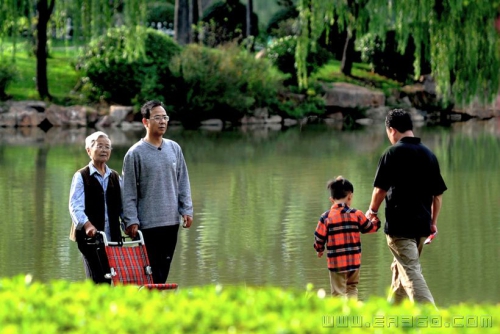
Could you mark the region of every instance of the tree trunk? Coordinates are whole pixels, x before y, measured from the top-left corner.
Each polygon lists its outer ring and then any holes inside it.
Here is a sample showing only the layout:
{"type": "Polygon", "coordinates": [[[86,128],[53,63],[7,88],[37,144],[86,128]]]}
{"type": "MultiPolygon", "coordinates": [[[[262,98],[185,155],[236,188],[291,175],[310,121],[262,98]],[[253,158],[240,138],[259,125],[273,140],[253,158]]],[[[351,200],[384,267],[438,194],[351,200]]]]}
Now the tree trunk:
{"type": "Polygon", "coordinates": [[[252,34],[252,22],[253,4],[253,0],[247,0],[246,17],[246,32],[245,37],[249,38],[252,34]]]}
{"type": "Polygon", "coordinates": [[[175,0],[175,12],[174,27],[175,31],[174,34],[174,38],[180,45],[184,45],[189,43],[190,34],[189,9],[189,0],[175,0]]]}
{"type": "MultiPolygon", "coordinates": [[[[202,16],[202,0],[192,0],[192,4],[191,19],[192,24],[197,25],[199,22],[202,16]]],[[[193,43],[197,43],[199,40],[198,32],[196,31],[191,31],[191,37],[190,41],[193,43]]]]}
{"type": "Polygon", "coordinates": [[[354,44],[356,37],[356,30],[353,30],[352,33],[347,32],[347,35],[342,58],[341,71],[344,75],[349,76],[350,76],[352,72],[353,60],[355,53],[355,49],[354,44]]]}
{"type": "Polygon", "coordinates": [[[47,73],[47,26],[55,4],[55,0],[51,0],[50,6],[47,0],[38,0],[37,5],[38,18],[36,38],[36,56],[37,60],[36,77],[36,87],[40,97],[42,100],[47,99],[51,100],[52,98],[49,92],[47,73]]]}
{"type": "Polygon", "coordinates": [[[254,44],[252,39],[251,38],[253,29],[252,24],[253,3],[253,0],[247,0],[246,17],[246,29],[245,36],[247,39],[247,49],[251,51],[252,51],[253,47],[254,44]]]}

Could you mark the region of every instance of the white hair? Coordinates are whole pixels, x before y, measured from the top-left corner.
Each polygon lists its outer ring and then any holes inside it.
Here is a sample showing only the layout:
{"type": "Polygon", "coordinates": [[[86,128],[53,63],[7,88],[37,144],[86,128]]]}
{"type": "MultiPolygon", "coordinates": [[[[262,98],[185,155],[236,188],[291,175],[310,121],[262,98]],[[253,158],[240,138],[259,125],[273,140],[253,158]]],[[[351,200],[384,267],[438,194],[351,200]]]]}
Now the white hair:
{"type": "Polygon", "coordinates": [[[109,139],[108,135],[101,131],[97,131],[88,136],[85,141],[85,148],[88,149],[92,147],[97,140],[99,138],[103,137],[109,139]]]}

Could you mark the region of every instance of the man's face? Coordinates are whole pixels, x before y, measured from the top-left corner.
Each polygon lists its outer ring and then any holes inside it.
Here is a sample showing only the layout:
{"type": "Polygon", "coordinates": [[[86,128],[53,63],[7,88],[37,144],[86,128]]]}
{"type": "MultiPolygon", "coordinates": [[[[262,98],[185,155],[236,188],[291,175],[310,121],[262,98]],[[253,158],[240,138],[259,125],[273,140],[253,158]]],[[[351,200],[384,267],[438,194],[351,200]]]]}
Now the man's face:
{"type": "Polygon", "coordinates": [[[166,120],[167,114],[165,110],[162,106],[158,106],[151,109],[149,119],[145,120],[145,125],[149,133],[153,135],[163,136],[167,129],[168,121],[166,120]]]}

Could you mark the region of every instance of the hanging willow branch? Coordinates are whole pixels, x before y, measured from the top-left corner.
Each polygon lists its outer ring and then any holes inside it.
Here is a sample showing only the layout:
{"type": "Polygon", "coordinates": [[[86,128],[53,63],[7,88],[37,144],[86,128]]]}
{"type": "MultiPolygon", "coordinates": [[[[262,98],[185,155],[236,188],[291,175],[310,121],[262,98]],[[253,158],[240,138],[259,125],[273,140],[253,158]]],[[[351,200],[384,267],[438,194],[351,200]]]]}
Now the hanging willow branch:
{"type": "MultiPolygon", "coordinates": [[[[51,24],[59,34],[63,30],[67,19],[71,18],[74,39],[86,43],[92,38],[103,35],[111,27],[119,25],[126,25],[131,28],[144,24],[146,13],[146,0],[55,0],[55,8],[51,18],[51,24]]],[[[34,24],[33,18],[37,14],[34,10],[39,0],[1,0],[0,5],[0,39],[8,37],[15,43],[20,34],[21,24],[25,25],[29,30],[34,24]]],[[[143,51],[141,34],[133,34],[128,50],[130,54],[137,55],[143,51]]]]}
{"type": "Polygon", "coordinates": [[[498,92],[500,67],[499,38],[494,23],[500,9],[500,1],[426,0],[399,0],[395,1],[381,0],[353,0],[365,8],[349,22],[349,0],[335,0],[331,1],[319,0],[301,0],[300,7],[301,38],[297,47],[297,60],[300,85],[307,88],[307,74],[303,68],[309,47],[319,36],[318,30],[322,31],[330,25],[334,17],[339,17],[339,29],[347,29],[349,24],[354,24],[358,30],[358,35],[369,32],[383,40],[389,30],[395,31],[399,50],[403,53],[411,36],[416,44],[415,59],[416,76],[420,75],[421,64],[424,60],[430,63],[433,76],[440,94],[446,99],[453,99],[465,103],[474,98],[479,98],[484,101],[490,101],[498,92]],[[422,46],[426,51],[422,60],[422,46]],[[316,31],[310,27],[322,27],[316,31]]]}

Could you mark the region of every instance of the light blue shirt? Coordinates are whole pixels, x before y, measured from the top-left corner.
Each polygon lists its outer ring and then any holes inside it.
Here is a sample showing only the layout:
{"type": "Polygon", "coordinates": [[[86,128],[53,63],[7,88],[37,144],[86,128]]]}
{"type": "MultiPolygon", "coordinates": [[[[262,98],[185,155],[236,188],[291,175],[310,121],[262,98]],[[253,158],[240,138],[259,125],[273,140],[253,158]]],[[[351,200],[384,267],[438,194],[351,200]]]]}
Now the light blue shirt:
{"type": "MultiPolygon", "coordinates": [[[[83,179],[80,172],[76,172],[73,177],[70,190],[69,203],[69,210],[73,223],[76,229],[81,230],[84,224],[89,220],[85,212],[85,196],[83,179]]],[[[107,211],[106,194],[109,178],[111,174],[111,170],[106,164],[105,169],[105,173],[103,177],[94,166],[91,161],[89,164],[90,171],[90,175],[96,178],[103,188],[105,194],[104,198],[105,202],[105,232],[109,241],[111,239],[108,216],[107,211]]],[[[121,176],[120,178],[120,184],[121,182],[121,176]]]]}

